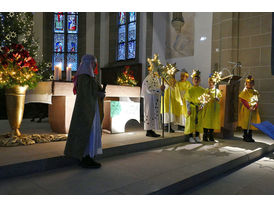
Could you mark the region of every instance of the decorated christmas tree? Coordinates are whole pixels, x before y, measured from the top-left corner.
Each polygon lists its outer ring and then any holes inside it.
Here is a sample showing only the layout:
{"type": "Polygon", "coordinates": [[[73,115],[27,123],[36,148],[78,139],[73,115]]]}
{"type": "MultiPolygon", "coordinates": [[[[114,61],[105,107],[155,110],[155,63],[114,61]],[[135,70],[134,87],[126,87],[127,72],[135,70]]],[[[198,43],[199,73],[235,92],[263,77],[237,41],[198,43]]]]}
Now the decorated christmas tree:
{"type": "Polygon", "coordinates": [[[30,56],[36,59],[38,55],[38,51],[39,47],[37,39],[34,38],[33,27],[34,23],[33,18],[33,14],[29,12],[1,12],[0,15],[1,19],[0,26],[0,36],[1,46],[5,46],[9,47],[13,44],[20,44],[29,52],[30,56]]]}
{"type": "Polygon", "coordinates": [[[38,40],[34,38],[33,26],[34,24],[33,17],[33,13],[19,12],[0,12],[0,39],[1,43],[0,54],[0,87],[11,87],[15,85],[28,85],[30,89],[36,86],[37,82],[41,80],[46,72],[44,70],[48,71],[49,70],[44,61],[37,63],[39,47],[38,40]]]}

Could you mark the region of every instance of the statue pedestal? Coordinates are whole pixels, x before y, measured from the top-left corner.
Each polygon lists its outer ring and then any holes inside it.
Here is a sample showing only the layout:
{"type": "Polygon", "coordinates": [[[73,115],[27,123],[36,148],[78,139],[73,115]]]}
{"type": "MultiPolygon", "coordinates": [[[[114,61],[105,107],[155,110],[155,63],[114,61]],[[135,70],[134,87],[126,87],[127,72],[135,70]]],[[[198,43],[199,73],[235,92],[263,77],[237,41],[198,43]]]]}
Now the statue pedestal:
{"type": "Polygon", "coordinates": [[[221,135],[219,135],[223,138],[229,138],[234,136],[234,131],[238,118],[238,105],[239,85],[239,81],[237,81],[241,78],[238,76],[234,76],[229,80],[229,84],[221,84],[219,85],[219,89],[222,93],[222,97],[220,103],[220,111],[221,135]]]}

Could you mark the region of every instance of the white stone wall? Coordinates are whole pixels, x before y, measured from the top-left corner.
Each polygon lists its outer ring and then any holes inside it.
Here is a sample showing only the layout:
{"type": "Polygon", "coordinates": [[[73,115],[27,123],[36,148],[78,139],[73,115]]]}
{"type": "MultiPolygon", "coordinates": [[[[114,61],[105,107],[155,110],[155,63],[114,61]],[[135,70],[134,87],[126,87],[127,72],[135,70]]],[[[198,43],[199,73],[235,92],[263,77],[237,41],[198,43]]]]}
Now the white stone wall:
{"type": "MultiPolygon", "coordinates": [[[[208,13],[202,12],[204,13],[195,13],[194,22],[194,56],[175,58],[169,59],[165,59],[165,53],[166,31],[166,27],[167,23],[171,23],[168,20],[168,13],[162,13],[154,13],[153,18],[153,43],[152,49],[153,53],[158,53],[162,64],[166,64],[166,62],[171,63],[175,63],[176,61],[177,68],[185,68],[191,73],[193,68],[198,68],[202,72],[201,77],[201,84],[204,88],[208,86],[207,82],[208,76],[211,71],[211,56],[212,34],[212,22],[213,14],[209,12],[208,13]],[[200,41],[201,37],[206,37],[206,40],[200,41]]],[[[179,72],[176,76],[177,80],[179,77],[179,72]]]]}

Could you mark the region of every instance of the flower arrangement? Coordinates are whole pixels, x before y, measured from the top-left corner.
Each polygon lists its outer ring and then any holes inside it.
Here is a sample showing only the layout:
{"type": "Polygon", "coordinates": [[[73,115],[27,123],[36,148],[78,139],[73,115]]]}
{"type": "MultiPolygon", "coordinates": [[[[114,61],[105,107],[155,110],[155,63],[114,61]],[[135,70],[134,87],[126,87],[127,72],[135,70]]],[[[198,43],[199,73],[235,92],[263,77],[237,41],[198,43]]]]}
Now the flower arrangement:
{"type": "Polygon", "coordinates": [[[130,71],[130,66],[125,66],[125,68],[123,72],[122,72],[120,76],[119,75],[117,79],[117,83],[118,85],[129,86],[136,86],[138,82],[135,79],[133,75],[133,71],[130,71]]]}
{"type": "Polygon", "coordinates": [[[22,86],[27,85],[31,88],[35,87],[37,83],[41,78],[37,73],[38,69],[35,60],[30,56],[29,52],[25,49],[23,45],[19,44],[12,44],[10,47],[6,46],[0,48],[0,88],[4,87],[9,88],[14,87],[12,86],[18,85],[22,86]]]}

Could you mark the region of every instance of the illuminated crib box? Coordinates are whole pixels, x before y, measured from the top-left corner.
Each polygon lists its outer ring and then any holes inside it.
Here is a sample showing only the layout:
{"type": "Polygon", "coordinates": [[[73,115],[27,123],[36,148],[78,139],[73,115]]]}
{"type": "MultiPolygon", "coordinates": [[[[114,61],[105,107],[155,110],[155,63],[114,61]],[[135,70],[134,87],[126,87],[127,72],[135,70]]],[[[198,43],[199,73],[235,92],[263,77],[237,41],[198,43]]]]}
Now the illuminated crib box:
{"type": "Polygon", "coordinates": [[[113,85],[107,85],[106,90],[106,97],[104,103],[104,112],[103,129],[108,131],[112,133],[120,133],[125,132],[125,126],[128,121],[132,119],[137,120],[140,124],[140,87],[123,86],[113,85]]]}

